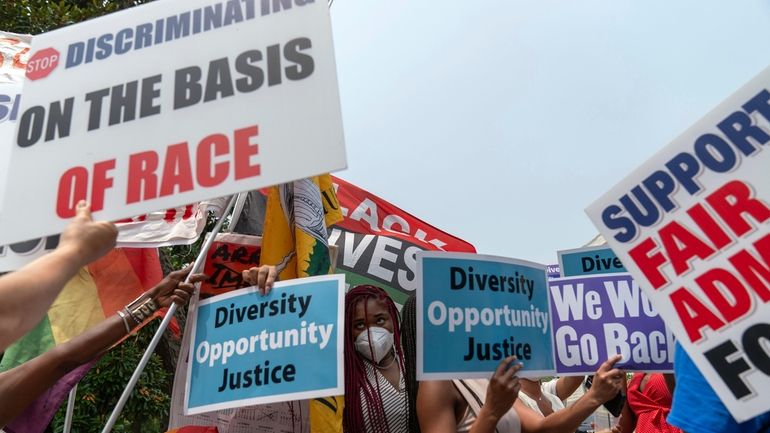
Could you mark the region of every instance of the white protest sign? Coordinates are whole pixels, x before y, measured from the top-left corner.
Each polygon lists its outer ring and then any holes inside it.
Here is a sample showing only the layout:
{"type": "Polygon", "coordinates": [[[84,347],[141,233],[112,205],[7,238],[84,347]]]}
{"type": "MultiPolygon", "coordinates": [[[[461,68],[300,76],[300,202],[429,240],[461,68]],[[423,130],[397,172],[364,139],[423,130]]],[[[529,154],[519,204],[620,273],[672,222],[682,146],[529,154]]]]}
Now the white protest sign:
{"type": "MultiPolygon", "coordinates": [[[[198,203],[165,210],[153,212],[143,215],[117,221],[118,234],[116,247],[123,248],[156,248],[164,246],[192,244],[197,240],[205,227],[206,219],[206,211],[205,206],[198,203]]],[[[59,234],[0,246],[0,272],[5,272],[17,270],[30,262],[56,249],[59,242],[59,234]]]]}
{"type": "Polygon", "coordinates": [[[96,219],[113,220],[342,169],[346,164],[329,14],[326,2],[303,0],[264,2],[248,1],[169,0],[150,3],[34,37],[8,180],[8,188],[0,223],[14,228],[0,233],[0,245],[60,232],[74,213],[78,199],[90,200],[96,219]]]}
{"type": "Polygon", "coordinates": [[[770,152],[770,68],[760,74],[589,207],[586,212],[622,262],[643,289],[655,307],[734,417],[740,422],[767,411],[770,398],[770,267],[770,152]]]}
{"type": "Polygon", "coordinates": [[[5,184],[7,176],[16,122],[19,111],[22,85],[30,48],[31,36],[5,32],[0,31],[0,208],[1,210],[5,189],[5,184]]]}

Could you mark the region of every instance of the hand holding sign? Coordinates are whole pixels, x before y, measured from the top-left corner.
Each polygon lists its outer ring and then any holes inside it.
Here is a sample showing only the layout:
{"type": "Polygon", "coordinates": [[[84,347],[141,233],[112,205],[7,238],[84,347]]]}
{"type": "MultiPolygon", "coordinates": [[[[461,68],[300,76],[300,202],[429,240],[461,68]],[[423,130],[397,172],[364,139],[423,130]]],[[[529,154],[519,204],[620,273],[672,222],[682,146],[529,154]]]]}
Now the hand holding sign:
{"type": "Polygon", "coordinates": [[[262,295],[265,295],[269,293],[278,277],[278,273],[275,266],[267,265],[263,265],[259,267],[253,267],[242,272],[243,280],[247,283],[257,287],[262,295]]]}
{"type": "Polygon", "coordinates": [[[74,253],[79,262],[79,267],[84,266],[104,255],[115,246],[118,231],[113,223],[102,221],[96,222],[92,220],[90,205],[84,201],[80,201],[77,206],[77,214],[62,233],[59,246],[60,250],[74,253]]]}
{"type": "Polygon", "coordinates": [[[624,373],[621,369],[614,368],[614,365],[621,360],[622,355],[614,355],[601,365],[594,376],[592,385],[586,395],[593,399],[596,403],[601,404],[611,399],[621,391],[624,373]]]}
{"type": "Polygon", "coordinates": [[[207,276],[199,273],[191,276],[189,282],[185,282],[186,275],[192,270],[192,264],[181,270],[173,271],[159,283],[146,293],[157,303],[162,307],[166,307],[170,306],[172,302],[180,306],[185,305],[189,300],[190,296],[194,290],[193,284],[206,280],[207,276]]]}
{"type": "Polygon", "coordinates": [[[498,420],[508,412],[511,408],[518,395],[520,388],[519,380],[516,374],[523,366],[520,362],[513,363],[518,359],[514,356],[509,356],[501,361],[489,382],[484,404],[481,411],[486,411],[491,416],[498,420]]]}

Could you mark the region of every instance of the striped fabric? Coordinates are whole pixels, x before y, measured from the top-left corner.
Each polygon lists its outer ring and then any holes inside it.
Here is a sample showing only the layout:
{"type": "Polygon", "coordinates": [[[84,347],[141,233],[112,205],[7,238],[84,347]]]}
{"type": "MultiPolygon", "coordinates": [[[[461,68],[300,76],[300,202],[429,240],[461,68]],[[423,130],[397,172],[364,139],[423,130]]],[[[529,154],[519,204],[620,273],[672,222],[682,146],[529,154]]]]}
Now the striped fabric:
{"type": "MultiPolygon", "coordinates": [[[[20,340],[7,349],[0,363],[0,371],[11,369],[82,333],[87,329],[115,313],[142,293],[157,284],[163,277],[156,249],[115,249],[102,258],[83,269],[66,285],[38,326],[20,340]]],[[[33,403],[23,415],[6,426],[5,431],[16,433],[38,433],[44,430],[73,385],[79,381],[91,369],[89,365],[74,371],[61,380],[37,401],[33,403]]]]}
{"type": "MultiPolygon", "coordinates": [[[[397,391],[390,382],[369,362],[364,362],[367,376],[367,380],[371,383],[378,383],[375,388],[379,388],[383,406],[390,433],[408,433],[408,403],[404,375],[400,373],[399,388],[397,391]]],[[[367,426],[367,432],[372,430],[368,423],[370,418],[368,408],[366,405],[362,389],[361,396],[363,418],[367,426]]]]}
{"type": "Polygon", "coordinates": [[[211,426],[206,427],[196,426],[187,426],[179,428],[170,430],[165,433],[218,433],[217,427],[211,426]]]}

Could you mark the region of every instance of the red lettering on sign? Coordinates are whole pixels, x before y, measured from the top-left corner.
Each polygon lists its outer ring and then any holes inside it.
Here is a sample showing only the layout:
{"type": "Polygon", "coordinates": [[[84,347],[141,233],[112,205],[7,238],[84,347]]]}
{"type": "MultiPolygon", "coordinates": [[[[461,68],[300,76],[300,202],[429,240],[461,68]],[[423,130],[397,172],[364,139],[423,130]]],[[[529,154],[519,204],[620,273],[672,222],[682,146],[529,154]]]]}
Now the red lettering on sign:
{"type": "Polygon", "coordinates": [[[69,169],[61,176],[58,187],[56,211],[58,216],[64,219],[74,217],[76,213],[76,206],[79,201],[87,199],[88,179],[88,171],[85,167],[80,166],[69,169]]]}
{"type": "Polygon", "coordinates": [[[715,308],[721,315],[726,322],[730,323],[737,320],[750,312],[752,305],[752,300],[749,293],[743,285],[741,281],[730,272],[721,268],[712,268],[707,271],[695,279],[695,281],[713,304],[715,308]]]}
{"type": "Polygon", "coordinates": [[[194,189],[192,176],[191,165],[188,150],[188,144],[184,142],[168,146],[167,149],[159,196],[166,196],[174,194],[178,186],[180,193],[194,189]]]}
{"type": "Polygon", "coordinates": [[[129,158],[129,167],[127,191],[127,197],[126,202],[129,204],[144,200],[153,199],[157,196],[157,176],[155,175],[158,165],[158,154],[152,150],[131,155],[129,158]]]}
{"type": "Polygon", "coordinates": [[[225,155],[229,153],[229,144],[227,136],[222,134],[213,134],[202,139],[196,151],[196,175],[201,186],[208,187],[213,187],[223,182],[229,176],[229,164],[226,162],[220,162],[212,165],[213,157],[225,155]]]}
{"type": "Polygon", "coordinates": [[[91,207],[92,211],[101,211],[104,207],[104,197],[106,189],[111,188],[113,185],[112,177],[107,177],[107,172],[115,168],[116,163],[115,159],[101,162],[94,164],[94,173],[92,187],[91,207]]]}
{"type": "Polygon", "coordinates": [[[672,304],[675,309],[688,336],[692,342],[697,342],[702,338],[701,329],[707,327],[717,331],[726,324],[719,318],[706,306],[684,287],[681,287],[671,293],[670,298],[672,304]]]}
{"type": "Polygon", "coordinates": [[[260,175],[260,164],[251,164],[251,157],[258,154],[258,144],[250,144],[250,138],[258,135],[258,126],[252,126],[234,131],[235,163],[235,180],[243,179],[260,175]]]}
{"type": "Polygon", "coordinates": [[[737,180],[729,182],[708,196],[706,200],[714,209],[736,235],[740,237],[753,230],[752,226],[742,214],[751,215],[759,224],[770,218],[770,209],[762,202],[754,197],[750,187],[743,182],[737,180]]]}

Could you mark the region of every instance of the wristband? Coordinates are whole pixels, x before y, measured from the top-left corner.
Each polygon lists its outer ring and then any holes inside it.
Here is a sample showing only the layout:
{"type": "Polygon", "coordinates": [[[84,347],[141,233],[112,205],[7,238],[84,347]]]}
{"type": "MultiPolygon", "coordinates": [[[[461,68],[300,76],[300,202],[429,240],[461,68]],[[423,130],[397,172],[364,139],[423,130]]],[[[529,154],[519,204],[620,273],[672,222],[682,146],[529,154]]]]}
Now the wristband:
{"type": "Polygon", "coordinates": [[[141,324],[147,319],[156,311],[158,310],[158,306],[152,298],[148,297],[144,298],[144,294],[127,305],[125,308],[127,312],[137,324],[141,324]]]}
{"type": "Polygon", "coordinates": [[[118,315],[122,320],[126,329],[127,334],[130,334],[132,329],[129,325],[127,319],[127,314],[122,310],[118,310],[117,313],[118,315]]]}

